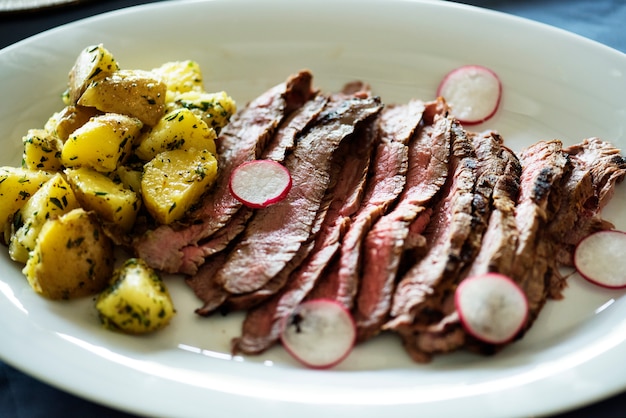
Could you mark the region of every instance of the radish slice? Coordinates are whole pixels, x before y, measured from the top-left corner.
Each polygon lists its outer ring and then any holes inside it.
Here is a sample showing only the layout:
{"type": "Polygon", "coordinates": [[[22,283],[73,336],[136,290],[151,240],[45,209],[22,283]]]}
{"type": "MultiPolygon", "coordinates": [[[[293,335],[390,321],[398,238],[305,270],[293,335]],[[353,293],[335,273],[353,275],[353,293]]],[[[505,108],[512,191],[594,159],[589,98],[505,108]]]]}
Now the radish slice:
{"type": "Polygon", "coordinates": [[[613,230],[607,230],[594,233],[583,239],[577,246],[574,255],[574,264],[580,275],[589,281],[600,286],[613,289],[626,288],[626,272],[622,263],[626,254],[626,233],[621,231],[613,230]]]}
{"type": "Polygon", "coordinates": [[[471,125],[481,123],[492,117],[496,112],[500,103],[502,92],[502,85],[496,73],[485,67],[478,65],[466,65],[451,71],[444,77],[437,90],[437,95],[443,97],[451,107],[451,112],[462,124],[471,125]]]}
{"type": "Polygon", "coordinates": [[[350,312],[342,305],[332,299],[315,299],[301,303],[285,321],[281,336],[281,341],[286,350],[295,358],[308,367],[319,369],[329,368],[339,363],[346,358],[353,348],[356,338],[356,327],[350,312]]]}
{"type": "Polygon", "coordinates": [[[229,183],[229,188],[231,193],[234,197],[245,205],[252,208],[263,208],[267,206],[278,202],[285,198],[291,188],[292,182],[291,176],[287,168],[275,161],[271,160],[254,160],[243,163],[234,169],[231,175],[229,183]]]}
{"type": "Polygon", "coordinates": [[[468,333],[481,340],[489,343],[500,344],[512,340],[526,322],[528,311],[528,304],[526,296],[519,286],[506,276],[494,272],[465,279],[458,287],[455,294],[455,305],[462,324],[468,333]]]}

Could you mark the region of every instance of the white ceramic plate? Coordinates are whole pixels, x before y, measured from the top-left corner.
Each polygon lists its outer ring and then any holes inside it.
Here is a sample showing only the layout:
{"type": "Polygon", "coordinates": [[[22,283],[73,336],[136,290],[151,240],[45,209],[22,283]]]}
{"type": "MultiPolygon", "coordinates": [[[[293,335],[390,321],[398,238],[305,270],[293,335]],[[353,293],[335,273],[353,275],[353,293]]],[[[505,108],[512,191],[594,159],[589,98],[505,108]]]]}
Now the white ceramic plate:
{"type": "MultiPolygon", "coordinates": [[[[537,140],[557,137],[570,144],[589,136],[599,136],[626,148],[626,55],[559,30],[500,14],[444,2],[363,0],[253,1],[216,0],[210,1],[159,3],[96,17],[61,27],[0,51],[0,164],[19,164],[21,137],[29,128],[41,127],[51,113],[60,108],[66,76],[78,52],[88,44],[103,42],[125,68],[151,68],[169,60],[194,59],[202,65],[208,90],[227,90],[241,105],[302,67],[312,69],[318,86],[330,91],[353,79],[366,79],[386,102],[401,102],[413,97],[431,99],[442,74],[457,66],[474,62],[493,68],[501,77],[505,87],[501,111],[483,127],[497,128],[516,151],[537,140]]],[[[278,417],[361,416],[524,416],[555,412],[587,403],[626,389],[626,300],[623,293],[596,288],[573,276],[564,301],[549,303],[527,337],[491,359],[461,353],[439,358],[429,365],[411,364],[396,338],[386,335],[359,347],[336,369],[322,372],[303,369],[278,348],[256,358],[231,357],[228,352],[230,338],[237,335],[241,316],[201,319],[192,314],[198,303],[179,279],[168,280],[179,313],[169,328],[150,337],[128,337],[101,330],[89,299],[73,303],[48,302],[33,293],[15,265],[3,251],[0,261],[0,357],[31,375],[87,398],[129,411],[150,415],[247,417],[256,414],[278,417]]],[[[605,216],[626,228],[624,187],[620,188],[605,216]]]]}

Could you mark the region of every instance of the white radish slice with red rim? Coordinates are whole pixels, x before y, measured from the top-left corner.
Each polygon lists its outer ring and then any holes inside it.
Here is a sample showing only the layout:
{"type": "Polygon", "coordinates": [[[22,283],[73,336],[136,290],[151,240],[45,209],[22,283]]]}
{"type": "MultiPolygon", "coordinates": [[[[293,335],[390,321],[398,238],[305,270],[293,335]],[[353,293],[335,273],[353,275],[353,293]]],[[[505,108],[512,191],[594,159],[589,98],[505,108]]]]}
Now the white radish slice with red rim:
{"type": "Polygon", "coordinates": [[[511,341],[518,333],[526,322],[528,314],[528,302],[526,296],[520,287],[508,277],[497,273],[488,273],[464,279],[458,287],[455,294],[455,305],[461,322],[467,332],[476,338],[485,342],[496,344],[501,344],[511,341]]]}
{"type": "Polygon", "coordinates": [[[496,73],[488,68],[480,65],[465,65],[449,72],[443,79],[437,89],[437,95],[444,98],[451,108],[451,112],[462,124],[471,125],[481,123],[491,118],[496,112],[500,104],[502,93],[502,84],[496,73]]]}
{"type": "Polygon", "coordinates": [[[574,264],[577,270],[582,277],[593,283],[606,288],[619,289],[626,287],[626,269],[624,269],[623,261],[626,255],[626,233],[622,231],[612,230],[607,230],[594,233],[581,240],[577,246],[574,255],[574,264]]]}
{"type": "Polygon", "coordinates": [[[356,340],[356,327],[352,315],[342,304],[330,299],[315,299],[301,303],[285,320],[281,336],[281,341],[286,350],[296,359],[308,367],[322,369],[333,367],[345,359],[353,348],[356,340]]]}
{"type": "Polygon", "coordinates": [[[286,197],[292,185],[292,179],[289,170],[278,162],[271,160],[253,160],[243,163],[235,168],[231,174],[229,182],[229,188],[231,193],[234,197],[245,205],[252,208],[263,208],[280,201],[286,197]]]}

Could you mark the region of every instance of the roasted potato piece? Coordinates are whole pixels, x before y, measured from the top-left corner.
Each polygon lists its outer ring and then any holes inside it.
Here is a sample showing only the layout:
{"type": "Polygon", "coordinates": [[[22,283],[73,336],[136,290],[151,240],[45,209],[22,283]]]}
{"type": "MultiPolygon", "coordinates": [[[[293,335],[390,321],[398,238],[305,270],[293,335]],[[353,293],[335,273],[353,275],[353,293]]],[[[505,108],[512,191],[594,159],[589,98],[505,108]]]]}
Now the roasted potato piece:
{"type": "Polygon", "coordinates": [[[69,74],[69,84],[68,91],[70,104],[75,105],[89,84],[110,75],[119,69],[119,66],[112,54],[101,45],[87,46],[78,56],[69,74]]]}
{"type": "Polygon", "coordinates": [[[28,260],[29,252],[34,250],[38,235],[46,220],[61,215],[79,207],[79,204],[70,186],[59,172],[39,188],[25,204],[14,218],[13,223],[16,232],[11,236],[9,247],[9,254],[13,260],[24,263],[28,260]]]}
{"type": "Polygon", "coordinates": [[[155,331],[168,325],[175,312],[174,306],[165,284],[156,272],[140,259],[130,258],[120,268],[115,270],[110,286],[99,295],[96,301],[96,308],[103,324],[106,328],[131,334],[141,334],[155,331]]]}
{"type": "Polygon", "coordinates": [[[123,231],[129,231],[133,225],[140,207],[141,201],[135,192],[126,189],[103,174],[86,167],[74,169],[69,169],[64,172],[79,202],[84,209],[95,212],[103,221],[114,225],[123,231]]]}
{"type": "Polygon", "coordinates": [[[151,71],[160,77],[167,87],[167,94],[166,101],[171,101],[174,96],[179,93],[191,91],[204,91],[202,73],[198,63],[190,60],[178,61],[167,62],[151,71]]]}
{"type": "Polygon", "coordinates": [[[53,133],[64,143],[72,133],[77,129],[82,126],[93,117],[103,114],[100,111],[92,107],[78,106],[66,106],[63,110],[55,114],[52,126],[46,127],[53,133]]]}
{"type": "Polygon", "coordinates": [[[25,168],[7,167],[0,167],[0,230],[3,234],[3,239],[5,244],[9,243],[11,231],[11,225],[14,214],[21,209],[34,193],[53,176],[46,171],[33,171],[25,168]]]}
{"type": "Polygon", "coordinates": [[[179,93],[174,99],[174,101],[167,104],[167,112],[180,108],[186,108],[191,110],[202,118],[208,126],[216,130],[217,134],[229,122],[230,118],[236,111],[236,104],[234,100],[224,92],[211,93],[194,91],[179,93]]]}
{"type": "Polygon", "coordinates": [[[77,130],[73,132],[63,146],[61,156],[64,167],[88,166],[100,172],[112,172],[131,154],[133,142],[140,133],[142,124],[138,119],[120,114],[110,113],[94,117],[77,130]]]}
{"type": "Polygon", "coordinates": [[[217,162],[212,153],[207,150],[199,150],[191,149],[166,151],[159,154],[145,165],[141,185],[145,207],[155,220],[162,224],[168,224],[180,218],[197,202],[200,197],[213,183],[217,174],[217,162]]]}
{"type": "Polygon", "coordinates": [[[52,172],[56,172],[62,169],[61,156],[62,144],[61,140],[54,135],[42,129],[30,129],[23,138],[23,156],[22,161],[25,168],[32,170],[40,170],[52,172]]]}
{"type": "Polygon", "coordinates": [[[188,109],[178,109],[167,114],[149,131],[140,138],[140,141],[135,153],[139,158],[145,161],[149,161],[161,152],[176,149],[206,149],[215,155],[216,151],[215,141],[216,135],[214,128],[209,128],[203,120],[188,109]]]}
{"type": "Polygon", "coordinates": [[[120,181],[125,188],[130,190],[134,192],[140,196],[141,192],[141,179],[143,171],[143,167],[140,169],[133,168],[132,166],[126,166],[122,165],[117,168],[114,174],[114,178],[120,181]]]}
{"type": "Polygon", "coordinates": [[[93,215],[81,208],[77,208],[56,218],[46,220],[41,229],[34,249],[23,270],[31,287],[38,293],[50,299],[71,299],[95,294],[103,290],[107,285],[112,275],[114,266],[113,245],[109,238],[104,234],[98,221],[93,215]]]}
{"type": "Polygon", "coordinates": [[[163,115],[165,110],[166,85],[153,74],[147,71],[135,70],[120,70],[104,78],[89,85],[78,101],[79,105],[83,106],[94,107],[102,112],[122,114],[137,118],[150,127],[155,125],[163,115]]]}

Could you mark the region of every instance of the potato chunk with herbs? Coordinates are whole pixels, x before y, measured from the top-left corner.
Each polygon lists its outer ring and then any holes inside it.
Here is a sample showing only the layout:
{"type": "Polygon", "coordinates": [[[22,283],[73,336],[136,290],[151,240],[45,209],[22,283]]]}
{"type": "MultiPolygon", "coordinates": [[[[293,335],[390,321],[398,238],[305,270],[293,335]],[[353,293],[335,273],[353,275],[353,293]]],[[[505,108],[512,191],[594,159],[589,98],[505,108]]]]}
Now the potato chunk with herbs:
{"type": "Polygon", "coordinates": [[[64,143],[74,131],[85,124],[91,118],[102,114],[103,113],[93,107],[75,106],[66,106],[64,109],[54,115],[49,122],[46,127],[50,132],[54,134],[64,143]]]}
{"type": "Polygon", "coordinates": [[[129,231],[134,224],[141,202],[136,193],[125,188],[120,184],[116,183],[107,176],[87,167],[69,169],[65,172],[68,180],[81,206],[87,210],[95,212],[106,223],[114,225],[122,231],[129,231]]]}
{"type": "Polygon", "coordinates": [[[110,113],[91,118],[88,122],[73,132],[63,146],[61,160],[65,167],[71,167],[88,166],[100,172],[112,172],[131,154],[133,142],[140,133],[142,124],[138,119],[119,114],[110,113]]]}
{"type": "Polygon", "coordinates": [[[104,234],[98,221],[93,215],[80,207],[56,218],[45,221],[39,234],[36,245],[23,270],[31,287],[38,293],[50,299],[71,299],[95,294],[103,290],[107,285],[112,275],[114,266],[113,245],[109,238],[104,234]]]}
{"type": "Polygon", "coordinates": [[[208,126],[213,128],[218,134],[223,127],[227,125],[231,117],[236,111],[236,105],[234,100],[224,92],[211,93],[194,91],[179,93],[173,101],[167,104],[167,108],[168,112],[179,108],[185,108],[191,110],[202,118],[208,126]]]}
{"type": "Polygon", "coordinates": [[[141,334],[155,331],[168,325],[175,313],[175,308],[165,284],[156,272],[140,259],[130,258],[120,268],[115,270],[110,286],[99,295],[96,301],[96,308],[103,324],[106,328],[131,334],[141,334]]]}
{"type": "Polygon", "coordinates": [[[69,100],[70,104],[75,105],[89,84],[105,77],[120,69],[119,66],[112,54],[100,44],[87,47],[79,54],[69,74],[69,100]]]}
{"type": "Polygon", "coordinates": [[[5,244],[9,243],[11,231],[10,227],[14,216],[26,203],[37,190],[52,177],[52,174],[44,171],[33,171],[25,168],[9,167],[0,167],[0,230],[3,234],[3,239],[5,244]]]}
{"type": "Polygon", "coordinates": [[[155,125],[163,115],[165,110],[166,85],[153,74],[147,71],[135,70],[120,70],[104,78],[89,85],[78,101],[79,105],[83,106],[94,107],[102,112],[115,113],[131,116],[140,120],[149,127],[155,125]]]}
{"type": "Polygon", "coordinates": [[[170,101],[172,97],[178,93],[193,91],[204,91],[202,73],[199,65],[196,61],[187,60],[183,61],[177,61],[167,62],[151,71],[159,76],[167,86],[167,94],[166,101],[170,101]]]}
{"type": "Polygon", "coordinates": [[[62,166],[61,159],[61,154],[62,144],[61,140],[52,134],[42,129],[30,129],[23,138],[23,166],[31,170],[40,170],[54,172],[61,170],[62,166]]]}
{"type": "Polygon", "coordinates": [[[70,186],[60,173],[57,173],[32,195],[14,218],[13,223],[16,232],[11,236],[9,247],[9,254],[13,260],[24,263],[28,260],[29,252],[34,250],[38,236],[46,220],[66,213],[80,206],[70,186]]]}
{"type": "Polygon", "coordinates": [[[159,223],[168,224],[180,218],[191,208],[213,183],[217,174],[217,162],[212,153],[207,150],[199,150],[192,149],[167,151],[159,154],[145,165],[141,185],[144,204],[148,211],[159,223]]]}
{"type": "Polygon", "coordinates": [[[161,152],[176,149],[206,149],[215,155],[216,151],[215,141],[216,135],[214,128],[209,128],[201,118],[187,109],[178,109],[167,114],[149,131],[141,137],[140,141],[135,153],[139,158],[145,161],[150,160],[161,152]]]}

